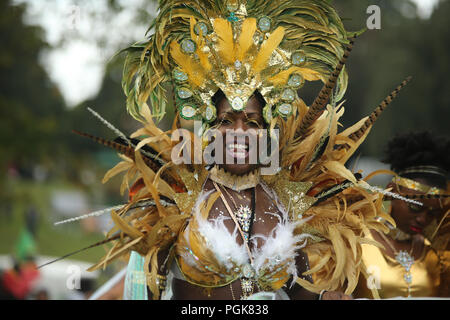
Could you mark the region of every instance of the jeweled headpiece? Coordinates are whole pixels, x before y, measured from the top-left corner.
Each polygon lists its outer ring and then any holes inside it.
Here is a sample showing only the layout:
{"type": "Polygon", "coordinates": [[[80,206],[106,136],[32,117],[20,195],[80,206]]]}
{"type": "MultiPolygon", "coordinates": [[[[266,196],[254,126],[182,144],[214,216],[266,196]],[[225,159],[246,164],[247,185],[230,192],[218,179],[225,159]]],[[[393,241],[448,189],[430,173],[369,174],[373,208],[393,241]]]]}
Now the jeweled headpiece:
{"type": "Polygon", "coordinates": [[[407,178],[408,174],[424,174],[436,176],[446,179],[447,175],[446,171],[436,166],[411,166],[399,172],[398,176],[394,176],[392,181],[398,185],[402,186],[409,189],[418,191],[422,192],[426,194],[436,195],[441,194],[445,194],[446,190],[433,186],[428,185],[417,181],[416,180],[407,178]]]}
{"type": "MultiPolygon", "coordinates": [[[[250,1],[238,0],[220,1],[206,0],[188,1],[170,0],[160,2],[160,11],[153,25],[155,31],[146,42],[133,45],[129,48],[124,73],[123,86],[128,98],[127,103],[128,110],[135,118],[140,119],[141,106],[150,99],[154,116],[160,119],[163,115],[168,101],[165,84],[171,83],[174,91],[174,103],[184,119],[200,119],[207,123],[215,121],[216,111],[211,99],[218,90],[222,90],[234,110],[239,111],[244,109],[247,101],[257,89],[268,103],[262,112],[267,123],[278,117],[287,118],[293,113],[293,102],[298,98],[297,91],[306,81],[327,80],[343,55],[347,39],[347,34],[337,13],[326,0],[306,1],[298,0],[270,1],[260,0],[250,1]]],[[[340,73],[336,93],[337,101],[343,96],[347,85],[346,71],[340,73]]]]}

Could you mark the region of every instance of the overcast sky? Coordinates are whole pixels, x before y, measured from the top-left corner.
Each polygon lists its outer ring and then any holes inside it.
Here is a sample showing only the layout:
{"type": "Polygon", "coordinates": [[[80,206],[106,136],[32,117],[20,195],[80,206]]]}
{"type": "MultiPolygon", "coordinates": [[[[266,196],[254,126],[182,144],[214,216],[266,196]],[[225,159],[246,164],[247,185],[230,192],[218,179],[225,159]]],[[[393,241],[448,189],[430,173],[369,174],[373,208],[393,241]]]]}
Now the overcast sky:
{"type": "MultiPolygon", "coordinates": [[[[84,2],[82,6],[74,6],[70,0],[14,0],[15,3],[28,2],[27,22],[41,25],[46,31],[46,40],[52,45],[57,45],[63,36],[74,35],[66,42],[64,46],[50,51],[43,55],[43,63],[51,78],[59,87],[69,107],[73,106],[89,98],[95,97],[100,88],[106,62],[115,52],[119,48],[136,40],[142,40],[147,26],[129,28],[133,25],[131,13],[125,10],[108,23],[93,20],[86,12],[98,12],[100,17],[106,10],[105,0],[99,0],[84,2]],[[105,48],[100,48],[96,40],[108,33],[107,42],[105,48]]],[[[439,0],[413,0],[418,6],[418,15],[425,19],[429,17],[439,0]]],[[[119,0],[130,7],[142,7],[146,0],[119,0]]],[[[154,11],[157,9],[153,7],[149,9],[154,11]]]]}

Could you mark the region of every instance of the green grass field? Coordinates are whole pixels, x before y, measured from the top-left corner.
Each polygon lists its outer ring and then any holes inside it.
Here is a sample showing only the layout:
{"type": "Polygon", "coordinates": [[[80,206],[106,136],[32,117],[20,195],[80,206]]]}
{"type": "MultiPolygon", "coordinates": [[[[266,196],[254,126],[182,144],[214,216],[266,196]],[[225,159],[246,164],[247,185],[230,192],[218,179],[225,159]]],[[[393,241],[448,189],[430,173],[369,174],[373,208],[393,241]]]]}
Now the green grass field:
{"type": "MultiPolygon", "coordinates": [[[[56,226],[50,221],[51,213],[50,199],[52,191],[57,190],[69,190],[74,187],[63,183],[39,184],[35,182],[21,181],[7,182],[9,193],[14,195],[11,204],[11,211],[9,216],[4,209],[0,209],[0,254],[7,254],[14,253],[18,238],[25,225],[24,213],[30,204],[34,205],[38,213],[38,223],[36,239],[37,254],[51,256],[61,256],[92,244],[105,238],[101,233],[89,233],[83,230],[78,222],[56,226]]],[[[105,254],[105,247],[99,246],[74,255],[71,259],[79,260],[89,262],[95,262],[105,254]]]]}

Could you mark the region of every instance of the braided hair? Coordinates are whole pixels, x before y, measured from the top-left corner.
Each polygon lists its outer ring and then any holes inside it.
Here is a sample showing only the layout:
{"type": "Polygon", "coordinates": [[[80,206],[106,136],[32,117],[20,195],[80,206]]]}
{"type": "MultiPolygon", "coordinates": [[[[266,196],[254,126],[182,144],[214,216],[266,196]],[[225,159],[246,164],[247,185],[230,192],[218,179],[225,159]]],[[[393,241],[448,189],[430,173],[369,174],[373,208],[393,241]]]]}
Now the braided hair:
{"type": "Polygon", "coordinates": [[[450,170],[450,139],[445,136],[438,136],[428,131],[421,132],[414,132],[397,135],[389,141],[385,150],[385,157],[382,161],[390,165],[393,171],[406,178],[413,179],[423,179],[428,185],[446,189],[448,174],[450,170]],[[410,172],[406,169],[419,166],[432,166],[440,169],[435,172],[420,172],[420,170],[410,172]],[[403,170],[407,173],[402,174],[403,170]]]}

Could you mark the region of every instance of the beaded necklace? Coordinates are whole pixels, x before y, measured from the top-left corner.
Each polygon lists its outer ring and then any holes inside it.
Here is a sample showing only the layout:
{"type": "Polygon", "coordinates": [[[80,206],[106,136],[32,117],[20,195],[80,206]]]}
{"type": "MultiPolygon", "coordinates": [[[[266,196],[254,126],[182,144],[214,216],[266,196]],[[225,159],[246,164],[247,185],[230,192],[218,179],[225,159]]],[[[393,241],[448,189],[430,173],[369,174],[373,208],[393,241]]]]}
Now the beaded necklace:
{"type": "MultiPolygon", "coordinates": [[[[231,195],[224,189],[225,193],[231,198],[234,205],[237,210],[236,213],[232,211],[226,199],[222,193],[218,185],[213,181],[216,190],[220,192],[220,195],[231,217],[235,223],[240,233],[244,243],[247,249],[250,261],[250,264],[245,265],[242,270],[241,283],[242,293],[241,300],[244,300],[253,294],[256,274],[252,266],[253,261],[248,242],[250,236],[254,218],[255,217],[256,199],[256,188],[252,188],[251,205],[251,209],[247,206],[240,206],[239,209],[231,195]]],[[[230,283],[233,300],[234,298],[234,294],[230,283]]]]}
{"type": "Polygon", "coordinates": [[[413,246],[411,244],[411,249],[409,253],[405,250],[402,250],[398,251],[387,237],[382,233],[380,233],[383,238],[393,251],[395,255],[395,259],[405,270],[405,272],[403,278],[407,285],[407,297],[410,297],[411,289],[412,278],[411,269],[415,261],[412,255],[413,250],[413,246]]]}

